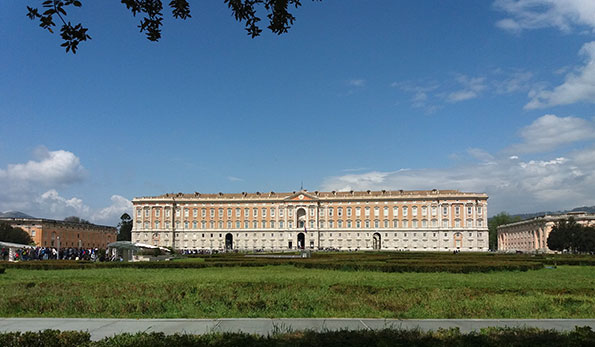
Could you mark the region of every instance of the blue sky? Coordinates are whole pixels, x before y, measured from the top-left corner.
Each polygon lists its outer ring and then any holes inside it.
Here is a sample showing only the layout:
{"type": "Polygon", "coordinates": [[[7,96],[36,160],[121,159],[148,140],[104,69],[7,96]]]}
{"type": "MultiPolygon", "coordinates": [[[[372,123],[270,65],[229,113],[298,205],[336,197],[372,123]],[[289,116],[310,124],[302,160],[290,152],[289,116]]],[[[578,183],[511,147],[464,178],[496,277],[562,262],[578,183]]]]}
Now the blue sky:
{"type": "Polygon", "coordinates": [[[294,13],[297,19],[288,34],[277,36],[267,32],[255,39],[249,38],[221,0],[191,3],[192,18],[183,22],[166,15],[161,42],[151,43],[137,30],[138,21],[117,1],[84,1],[82,9],[69,12],[71,22],[84,21],[93,40],[82,44],[76,55],[64,53],[57,34],[50,34],[25,17],[27,4],[40,6],[38,1],[2,1],[0,9],[0,211],[19,210],[36,216],[55,218],[78,215],[99,223],[115,224],[133,197],[178,192],[294,191],[303,183],[308,190],[359,189],[457,189],[489,193],[490,215],[506,210],[511,213],[562,209],[595,204],[595,4],[591,0],[403,1],[306,1],[294,13]]]}

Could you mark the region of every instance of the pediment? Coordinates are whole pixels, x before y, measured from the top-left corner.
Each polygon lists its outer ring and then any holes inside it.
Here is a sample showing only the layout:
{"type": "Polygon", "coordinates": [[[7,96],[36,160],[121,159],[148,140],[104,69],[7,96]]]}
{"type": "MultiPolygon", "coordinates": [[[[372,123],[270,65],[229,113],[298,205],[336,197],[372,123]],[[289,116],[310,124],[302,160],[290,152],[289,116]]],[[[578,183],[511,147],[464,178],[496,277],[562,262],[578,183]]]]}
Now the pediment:
{"type": "Polygon", "coordinates": [[[309,201],[318,200],[318,198],[312,195],[305,191],[302,191],[294,193],[287,198],[284,200],[293,201],[309,201]]]}

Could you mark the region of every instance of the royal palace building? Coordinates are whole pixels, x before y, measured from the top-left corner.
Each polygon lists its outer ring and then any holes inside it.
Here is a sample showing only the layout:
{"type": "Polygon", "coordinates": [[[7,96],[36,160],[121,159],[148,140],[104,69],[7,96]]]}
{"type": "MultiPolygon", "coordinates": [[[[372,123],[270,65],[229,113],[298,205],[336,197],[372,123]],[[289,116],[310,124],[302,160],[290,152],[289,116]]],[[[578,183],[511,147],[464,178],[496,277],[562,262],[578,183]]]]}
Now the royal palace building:
{"type": "Polygon", "coordinates": [[[568,212],[567,214],[553,215],[547,215],[513,223],[499,226],[497,231],[498,243],[498,250],[512,252],[548,253],[552,252],[548,247],[547,240],[554,226],[560,221],[572,218],[579,224],[586,226],[595,226],[595,214],[589,214],[585,212],[568,212]]]}
{"type": "Polygon", "coordinates": [[[134,224],[131,241],[184,250],[232,250],[247,251],[260,250],[275,251],[303,249],[446,251],[488,251],[487,195],[482,193],[468,193],[452,190],[408,191],[367,191],[325,192],[300,190],[296,192],[282,193],[269,192],[265,193],[211,194],[171,194],[133,199],[134,211],[134,224]]]}

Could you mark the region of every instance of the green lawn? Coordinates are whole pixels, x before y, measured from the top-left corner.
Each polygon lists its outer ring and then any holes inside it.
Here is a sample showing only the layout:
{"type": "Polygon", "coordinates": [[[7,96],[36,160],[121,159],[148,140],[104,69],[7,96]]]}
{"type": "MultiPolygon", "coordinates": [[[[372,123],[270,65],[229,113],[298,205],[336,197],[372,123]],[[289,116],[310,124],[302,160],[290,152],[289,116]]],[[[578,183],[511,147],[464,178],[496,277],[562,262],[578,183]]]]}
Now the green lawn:
{"type": "Polygon", "coordinates": [[[199,269],[137,269],[129,268],[66,270],[37,270],[7,269],[5,274],[0,275],[0,317],[94,317],[165,318],[277,317],[355,317],[416,318],[595,318],[595,266],[560,266],[556,268],[522,272],[496,272],[463,274],[441,273],[389,273],[366,271],[340,271],[298,268],[288,265],[281,266],[209,268],[199,269]]]}

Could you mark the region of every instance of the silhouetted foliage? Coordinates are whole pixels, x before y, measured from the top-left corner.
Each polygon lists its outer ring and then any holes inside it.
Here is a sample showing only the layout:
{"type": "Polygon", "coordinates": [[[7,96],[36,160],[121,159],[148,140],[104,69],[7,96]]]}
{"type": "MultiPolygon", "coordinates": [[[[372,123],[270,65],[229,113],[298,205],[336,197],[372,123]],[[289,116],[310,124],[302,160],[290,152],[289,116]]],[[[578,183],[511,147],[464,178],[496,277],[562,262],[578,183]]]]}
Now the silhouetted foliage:
{"type": "MultiPolygon", "coordinates": [[[[298,8],[301,4],[301,0],[223,0],[226,5],[230,8],[235,19],[241,23],[245,23],[245,29],[252,38],[259,36],[262,31],[259,25],[261,19],[258,15],[257,7],[264,7],[269,21],[268,29],[272,32],[279,35],[287,32],[296,19],[288,10],[289,7],[298,8]]],[[[80,42],[92,39],[87,33],[88,29],[81,23],[74,25],[64,19],[67,15],[66,9],[70,6],[75,7],[81,7],[83,2],[76,0],[47,0],[42,2],[42,8],[46,10],[40,13],[38,9],[27,6],[28,11],[27,16],[33,20],[38,19],[41,27],[53,33],[52,27],[55,27],[54,16],[58,17],[62,23],[61,36],[64,41],[61,46],[65,47],[67,52],[71,51],[75,54],[80,42]]],[[[127,9],[131,11],[132,15],[143,14],[144,16],[138,25],[140,32],[144,32],[148,40],[157,42],[161,37],[161,30],[163,23],[163,0],[121,0],[127,9]]],[[[187,0],[173,0],[168,3],[174,18],[183,19],[191,18],[190,6],[187,0]]]]}
{"type": "Polygon", "coordinates": [[[125,213],[121,216],[121,220],[118,225],[119,231],[117,238],[118,241],[131,241],[131,232],[133,225],[133,221],[131,217],[126,213],[125,213]]]}
{"type": "Polygon", "coordinates": [[[64,219],[65,222],[77,223],[86,224],[91,224],[89,221],[76,216],[69,216],[64,219]]]}
{"type": "Polygon", "coordinates": [[[28,233],[22,229],[17,227],[13,227],[9,224],[5,223],[0,223],[0,241],[8,242],[12,243],[23,244],[29,245],[34,243],[32,239],[28,233]]]}
{"type": "Polygon", "coordinates": [[[512,223],[520,221],[522,219],[518,216],[512,216],[504,212],[502,212],[490,218],[488,222],[489,236],[489,248],[493,250],[498,249],[497,240],[497,230],[498,226],[512,223]]]}
{"type": "Polygon", "coordinates": [[[556,223],[549,235],[547,242],[548,246],[551,250],[562,251],[568,251],[574,253],[586,253],[595,252],[595,228],[584,226],[578,223],[572,217],[567,220],[561,220],[556,223]]]}

